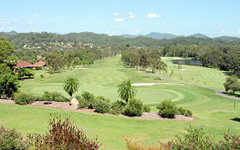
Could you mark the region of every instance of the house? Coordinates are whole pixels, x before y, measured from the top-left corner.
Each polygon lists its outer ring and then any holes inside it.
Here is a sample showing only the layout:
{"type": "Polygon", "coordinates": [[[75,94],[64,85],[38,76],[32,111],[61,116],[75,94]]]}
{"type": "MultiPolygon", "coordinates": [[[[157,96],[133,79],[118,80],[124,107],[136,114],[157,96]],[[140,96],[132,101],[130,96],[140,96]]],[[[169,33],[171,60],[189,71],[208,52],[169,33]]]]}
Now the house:
{"type": "Polygon", "coordinates": [[[39,62],[35,63],[31,66],[34,68],[39,67],[45,67],[46,65],[46,63],[41,61],[39,62]]]}
{"type": "Polygon", "coordinates": [[[32,64],[28,63],[30,62],[25,61],[21,61],[20,63],[19,61],[15,67],[18,68],[32,68],[32,64]]]}

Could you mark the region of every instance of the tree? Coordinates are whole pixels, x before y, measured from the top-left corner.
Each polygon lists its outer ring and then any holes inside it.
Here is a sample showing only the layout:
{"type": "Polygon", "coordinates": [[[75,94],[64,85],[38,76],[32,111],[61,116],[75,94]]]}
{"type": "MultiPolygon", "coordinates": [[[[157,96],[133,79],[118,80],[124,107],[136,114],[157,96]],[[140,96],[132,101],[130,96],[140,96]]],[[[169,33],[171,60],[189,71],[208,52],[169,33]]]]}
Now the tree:
{"type": "Polygon", "coordinates": [[[234,86],[231,86],[231,85],[239,83],[238,82],[238,80],[236,76],[229,76],[231,77],[227,77],[225,83],[223,84],[226,92],[232,89],[230,88],[234,86]]]}
{"type": "Polygon", "coordinates": [[[7,73],[9,74],[4,74],[0,75],[0,98],[1,96],[1,95],[5,94],[8,98],[11,98],[14,93],[18,91],[19,83],[18,79],[16,75],[12,75],[11,73],[7,73]]]}
{"type": "Polygon", "coordinates": [[[29,79],[31,76],[35,76],[33,75],[35,74],[33,70],[29,69],[25,69],[25,73],[24,71],[26,77],[27,75],[29,79]]]}
{"type": "Polygon", "coordinates": [[[128,104],[128,100],[134,97],[135,97],[136,93],[136,89],[132,86],[132,83],[130,79],[122,81],[122,83],[118,85],[118,89],[119,97],[126,101],[128,104]]]}
{"type": "Polygon", "coordinates": [[[75,93],[78,89],[78,87],[79,83],[77,79],[71,77],[67,77],[65,81],[64,80],[65,86],[64,84],[64,89],[72,98],[73,93],[75,93]]]}
{"type": "Polygon", "coordinates": [[[163,61],[159,60],[158,65],[157,63],[156,69],[157,69],[160,71],[158,72],[162,74],[162,70],[163,71],[167,73],[167,63],[166,65],[163,61]]]}

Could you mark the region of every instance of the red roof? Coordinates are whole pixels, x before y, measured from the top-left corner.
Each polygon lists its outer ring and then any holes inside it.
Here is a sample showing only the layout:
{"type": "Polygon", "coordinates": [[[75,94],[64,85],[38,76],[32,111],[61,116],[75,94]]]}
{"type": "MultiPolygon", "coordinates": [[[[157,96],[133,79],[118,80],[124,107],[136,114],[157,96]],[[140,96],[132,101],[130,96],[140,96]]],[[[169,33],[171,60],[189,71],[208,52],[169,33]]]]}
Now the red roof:
{"type": "Polygon", "coordinates": [[[31,66],[36,67],[38,66],[39,67],[47,65],[43,62],[41,61],[36,63],[35,63],[31,66]]]}
{"type": "Polygon", "coordinates": [[[18,62],[18,65],[17,63],[16,68],[30,67],[32,67],[32,64],[29,63],[25,61],[21,61],[23,62],[18,62]]]}

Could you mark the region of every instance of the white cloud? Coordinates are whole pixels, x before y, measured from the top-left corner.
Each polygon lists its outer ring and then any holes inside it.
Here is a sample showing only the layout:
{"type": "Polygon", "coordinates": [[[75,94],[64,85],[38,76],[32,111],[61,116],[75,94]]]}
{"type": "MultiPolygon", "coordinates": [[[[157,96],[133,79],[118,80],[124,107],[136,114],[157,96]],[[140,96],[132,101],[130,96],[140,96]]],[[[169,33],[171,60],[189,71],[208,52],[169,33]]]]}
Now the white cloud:
{"type": "Polygon", "coordinates": [[[0,30],[4,30],[4,27],[0,27],[0,30]]]}
{"type": "Polygon", "coordinates": [[[166,31],[168,32],[164,32],[170,34],[173,32],[171,31],[166,31]]]}
{"type": "Polygon", "coordinates": [[[24,24],[26,25],[33,25],[33,22],[31,21],[29,21],[24,24]]]}
{"type": "Polygon", "coordinates": [[[160,15],[159,15],[155,13],[149,13],[145,16],[148,18],[162,18],[164,16],[160,15]]]}
{"type": "Polygon", "coordinates": [[[138,33],[142,30],[139,29],[135,29],[137,30],[134,32],[138,33]]]}
{"type": "Polygon", "coordinates": [[[7,25],[11,23],[8,21],[0,21],[0,24],[6,24],[7,25]]]}
{"type": "Polygon", "coordinates": [[[38,17],[38,14],[35,14],[34,17],[38,17]]]}
{"type": "Polygon", "coordinates": [[[117,22],[121,22],[125,20],[124,18],[118,18],[113,21],[117,22]]]}
{"type": "Polygon", "coordinates": [[[137,16],[133,15],[134,14],[130,12],[129,15],[129,19],[135,19],[136,17],[137,16]]]}
{"type": "Polygon", "coordinates": [[[240,35],[240,29],[236,31],[229,31],[222,29],[224,30],[221,30],[222,33],[233,34],[235,34],[240,35]]]}
{"type": "Polygon", "coordinates": [[[119,16],[121,14],[117,12],[113,14],[115,15],[113,16],[119,16]]]}

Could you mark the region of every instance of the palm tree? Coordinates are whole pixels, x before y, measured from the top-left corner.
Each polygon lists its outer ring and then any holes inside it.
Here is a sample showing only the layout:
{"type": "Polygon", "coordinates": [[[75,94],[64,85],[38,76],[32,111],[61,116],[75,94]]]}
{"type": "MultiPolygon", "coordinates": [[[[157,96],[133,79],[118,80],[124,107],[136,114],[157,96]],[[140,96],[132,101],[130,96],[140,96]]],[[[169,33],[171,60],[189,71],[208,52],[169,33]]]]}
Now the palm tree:
{"type": "Polygon", "coordinates": [[[136,90],[132,85],[132,83],[130,79],[122,81],[122,83],[118,85],[118,89],[119,97],[126,101],[128,104],[128,100],[132,98],[136,95],[136,90]]]}
{"type": "Polygon", "coordinates": [[[78,87],[79,83],[77,79],[71,77],[67,77],[64,81],[65,85],[64,84],[64,89],[72,98],[73,93],[77,91],[78,89],[78,87]]]}

